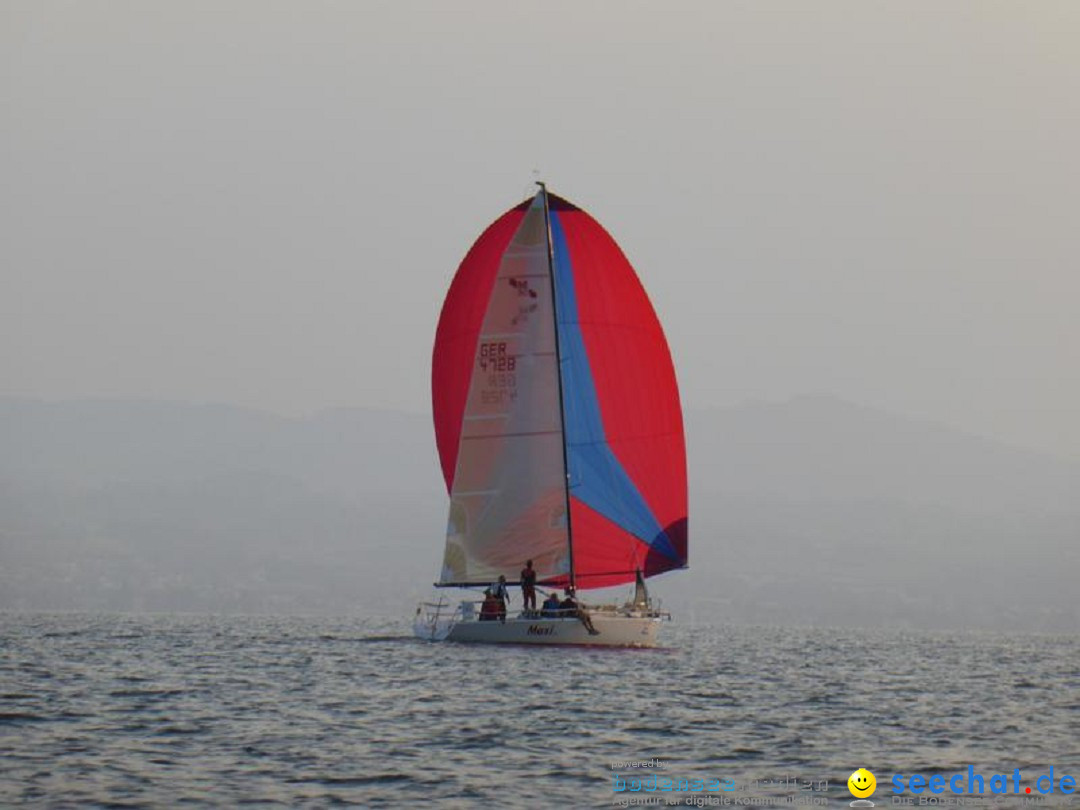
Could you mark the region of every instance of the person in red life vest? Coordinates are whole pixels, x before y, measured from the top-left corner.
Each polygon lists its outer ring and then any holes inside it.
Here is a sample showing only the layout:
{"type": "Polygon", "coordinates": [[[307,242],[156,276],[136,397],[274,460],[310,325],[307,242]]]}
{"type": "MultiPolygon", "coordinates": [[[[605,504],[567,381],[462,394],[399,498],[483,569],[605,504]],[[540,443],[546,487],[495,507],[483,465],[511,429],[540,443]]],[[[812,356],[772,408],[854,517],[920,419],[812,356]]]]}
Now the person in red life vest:
{"type": "Polygon", "coordinates": [[[526,563],[520,574],[521,586],[524,605],[524,610],[536,612],[536,596],[535,587],[537,576],[531,558],[526,563]]]}
{"type": "Polygon", "coordinates": [[[480,621],[491,621],[499,619],[499,612],[500,602],[495,598],[490,589],[486,589],[484,593],[484,600],[481,607],[479,618],[480,621]]]}

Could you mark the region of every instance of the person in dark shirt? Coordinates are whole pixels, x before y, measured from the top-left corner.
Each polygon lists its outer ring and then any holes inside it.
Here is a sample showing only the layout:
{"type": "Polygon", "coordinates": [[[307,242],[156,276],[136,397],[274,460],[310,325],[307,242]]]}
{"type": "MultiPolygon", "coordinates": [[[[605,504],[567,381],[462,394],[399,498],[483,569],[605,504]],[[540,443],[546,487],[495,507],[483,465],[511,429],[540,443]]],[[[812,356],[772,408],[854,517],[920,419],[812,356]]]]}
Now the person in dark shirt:
{"type": "Polygon", "coordinates": [[[565,616],[572,616],[578,618],[586,628],[590,635],[596,635],[600,633],[595,628],[588,613],[575,601],[572,590],[568,588],[565,591],[565,598],[560,604],[560,615],[565,616]]]}
{"type": "Polygon", "coordinates": [[[524,605],[524,610],[536,611],[536,596],[535,587],[537,576],[533,566],[532,559],[526,561],[525,568],[523,568],[520,575],[521,579],[521,586],[524,605]]]}
{"type": "Polygon", "coordinates": [[[547,597],[542,606],[541,616],[545,618],[555,618],[559,617],[560,602],[556,593],[552,592],[547,597]]]}
{"type": "Polygon", "coordinates": [[[577,615],[578,605],[571,590],[568,588],[564,590],[564,597],[559,606],[559,615],[565,617],[577,615]]]}

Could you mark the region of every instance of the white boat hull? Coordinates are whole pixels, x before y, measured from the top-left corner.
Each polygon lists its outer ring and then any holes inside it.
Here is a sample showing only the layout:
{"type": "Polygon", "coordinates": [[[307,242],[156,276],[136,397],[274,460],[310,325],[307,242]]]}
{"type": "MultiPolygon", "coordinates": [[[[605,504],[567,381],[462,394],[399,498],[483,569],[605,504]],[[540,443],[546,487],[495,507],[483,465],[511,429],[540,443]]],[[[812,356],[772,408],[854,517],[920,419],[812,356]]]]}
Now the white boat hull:
{"type": "Polygon", "coordinates": [[[655,647],[662,617],[603,612],[596,611],[589,615],[598,634],[590,634],[580,620],[572,617],[554,618],[507,617],[505,621],[481,621],[474,618],[418,616],[414,626],[417,637],[433,641],[452,641],[466,643],[635,647],[655,647]]]}
{"type": "Polygon", "coordinates": [[[654,647],[661,618],[641,617],[592,615],[592,619],[597,635],[590,634],[580,620],[575,618],[543,619],[508,618],[505,622],[493,621],[465,621],[455,624],[448,634],[448,640],[475,643],[504,643],[554,645],[578,645],[632,647],[654,647]]]}

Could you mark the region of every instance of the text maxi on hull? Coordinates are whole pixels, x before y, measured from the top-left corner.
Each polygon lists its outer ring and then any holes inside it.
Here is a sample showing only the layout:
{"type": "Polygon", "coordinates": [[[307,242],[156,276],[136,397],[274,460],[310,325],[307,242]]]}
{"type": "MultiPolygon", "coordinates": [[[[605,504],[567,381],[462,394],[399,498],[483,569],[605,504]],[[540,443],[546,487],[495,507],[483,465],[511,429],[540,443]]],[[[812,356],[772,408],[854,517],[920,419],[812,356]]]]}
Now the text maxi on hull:
{"type": "Polygon", "coordinates": [[[654,646],[663,616],[649,601],[644,579],[688,564],[686,459],[681,409],[674,369],[661,325],[633,269],[612,237],[588,214],[540,185],[537,195],[504,213],[483,232],[461,263],[444,301],[435,339],[432,370],[433,407],[437,447],[451,503],[439,587],[485,589],[505,576],[517,607],[521,602],[520,579],[525,561],[532,560],[540,601],[546,592],[572,590],[582,609],[565,608],[561,613],[512,610],[493,619],[473,598],[455,603],[445,597],[420,604],[414,632],[424,639],[492,643],[654,646]],[[582,601],[581,592],[634,582],[633,596],[623,604],[595,605],[582,601]]]}

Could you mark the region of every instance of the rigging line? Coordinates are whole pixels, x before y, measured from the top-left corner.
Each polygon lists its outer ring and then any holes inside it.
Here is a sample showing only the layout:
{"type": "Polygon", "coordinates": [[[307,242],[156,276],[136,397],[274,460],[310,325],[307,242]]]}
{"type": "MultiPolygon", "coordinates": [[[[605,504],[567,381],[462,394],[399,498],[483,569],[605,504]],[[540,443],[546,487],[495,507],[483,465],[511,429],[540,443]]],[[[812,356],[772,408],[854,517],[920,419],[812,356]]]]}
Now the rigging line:
{"type": "MultiPolygon", "coordinates": [[[[667,431],[663,432],[642,433],[621,437],[615,441],[615,444],[621,444],[631,441],[654,438],[661,438],[669,436],[679,436],[679,431],[667,431]]],[[[576,441],[571,443],[573,446],[578,447],[604,445],[611,445],[612,441],[606,438],[586,441],[576,441]]]]}
{"type": "Polygon", "coordinates": [[[515,438],[522,438],[547,435],[554,435],[561,432],[558,430],[538,430],[534,431],[528,431],[497,433],[466,436],[461,436],[461,441],[470,441],[494,439],[515,438]]]}

